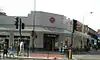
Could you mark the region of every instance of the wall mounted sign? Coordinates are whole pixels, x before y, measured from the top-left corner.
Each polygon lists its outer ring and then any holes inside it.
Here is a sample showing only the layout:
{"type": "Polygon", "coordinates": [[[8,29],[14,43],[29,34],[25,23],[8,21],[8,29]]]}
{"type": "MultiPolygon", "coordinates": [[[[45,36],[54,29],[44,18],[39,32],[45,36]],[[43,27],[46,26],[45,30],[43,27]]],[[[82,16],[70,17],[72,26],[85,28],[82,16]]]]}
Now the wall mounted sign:
{"type": "Polygon", "coordinates": [[[52,23],[56,22],[55,21],[55,18],[53,17],[52,17],[48,20],[52,23]]]}

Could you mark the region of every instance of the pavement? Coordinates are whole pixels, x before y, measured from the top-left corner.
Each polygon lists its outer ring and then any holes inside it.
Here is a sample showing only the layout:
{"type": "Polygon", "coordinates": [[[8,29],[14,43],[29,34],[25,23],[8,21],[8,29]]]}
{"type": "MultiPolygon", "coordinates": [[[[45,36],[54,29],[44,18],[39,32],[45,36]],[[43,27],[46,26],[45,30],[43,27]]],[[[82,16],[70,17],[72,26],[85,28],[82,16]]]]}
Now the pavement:
{"type": "Polygon", "coordinates": [[[100,60],[100,50],[95,51],[97,50],[94,50],[90,51],[84,54],[77,54],[73,55],[74,59],[75,60],[100,60]]]}
{"type": "Polygon", "coordinates": [[[1,54],[1,58],[4,59],[22,59],[20,60],[25,59],[23,60],[28,59],[41,60],[49,60],[47,59],[52,60],[68,60],[65,55],[64,55],[57,53],[51,52],[53,53],[49,52],[50,53],[46,52],[45,53],[43,52],[44,53],[40,52],[33,52],[35,53],[30,53],[30,56],[28,57],[23,55],[19,56],[18,57],[16,53],[14,54],[14,58],[12,57],[13,58],[9,57],[9,54],[7,57],[3,58],[3,54],[1,54]]]}
{"type": "MultiPolygon", "coordinates": [[[[51,60],[70,60],[64,55],[64,54],[53,52],[48,52],[50,53],[46,52],[33,52],[35,53],[30,53],[30,57],[24,56],[25,55],[20,56],[16,56],[16,53],[14,58],[9,58],[9,55],[8,58],[4,58],[4,60],[7,60],[5,59],[10,60],[8,59],[13,60],[14,59],[15,60],[19,60],[17,59],[24,60],[28,60],[26,59],[30,60],[34,60],[32,59],[37,60],[49,60],[47,59],[51,60]]],[[[91,50],[93,51],[85,52],[79,52],[78,54],[74,54],[72,55],[72,59],[69,59],[72,60],[100,60],[100,50],[96,51],[97,50],[91,50]]],[[[2,55],[2,54],[1,53],[1,55],[2,55]]],[[[0,60],[1,60],[1,59],[0,58],[0,60]]],[[[2,60],[3,60],[3,59],[2,58],[2,60]]]]}

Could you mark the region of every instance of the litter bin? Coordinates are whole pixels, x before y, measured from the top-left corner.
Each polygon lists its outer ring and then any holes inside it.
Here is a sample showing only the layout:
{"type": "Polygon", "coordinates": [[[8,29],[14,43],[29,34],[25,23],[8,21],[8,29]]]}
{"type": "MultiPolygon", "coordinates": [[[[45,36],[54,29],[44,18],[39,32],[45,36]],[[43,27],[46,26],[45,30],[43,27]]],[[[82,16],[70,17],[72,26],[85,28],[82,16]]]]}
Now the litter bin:
{"type": "Polygon", "coordinates": [[[69,59],[72,59],[72,50],[71,49],[67,50],[69,51],[69,59]]]}

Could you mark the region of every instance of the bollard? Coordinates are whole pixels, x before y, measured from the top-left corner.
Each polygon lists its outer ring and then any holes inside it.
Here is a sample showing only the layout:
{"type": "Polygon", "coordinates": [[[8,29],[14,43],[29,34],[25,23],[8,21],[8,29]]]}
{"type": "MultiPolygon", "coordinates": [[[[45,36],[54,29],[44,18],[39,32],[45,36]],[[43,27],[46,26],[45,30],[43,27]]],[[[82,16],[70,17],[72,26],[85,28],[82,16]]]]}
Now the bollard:
{"type": "Polygon", "coordinates": [[[67,58],[72,59],[72,51],[73,50],[69,49],[69,57],[67,58]]]}

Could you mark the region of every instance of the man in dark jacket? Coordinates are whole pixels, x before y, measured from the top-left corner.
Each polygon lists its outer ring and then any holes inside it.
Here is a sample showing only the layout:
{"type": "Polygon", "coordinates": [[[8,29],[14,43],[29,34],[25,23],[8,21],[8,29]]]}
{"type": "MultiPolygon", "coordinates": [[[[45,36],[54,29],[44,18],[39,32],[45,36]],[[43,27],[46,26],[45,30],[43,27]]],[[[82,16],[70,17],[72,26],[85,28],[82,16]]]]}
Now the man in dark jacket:
{"type": "Polygon", "coordinates": [[[6,48],[4,48],[3,53],[3,58],[5,54],[7,58],[8,49],[6,48]]]}
{"type": "Polygon", "coordinates": [[[17,57],[19,55],[20,49],[20,45],[18,45],[17,48],[17,57]]]}

